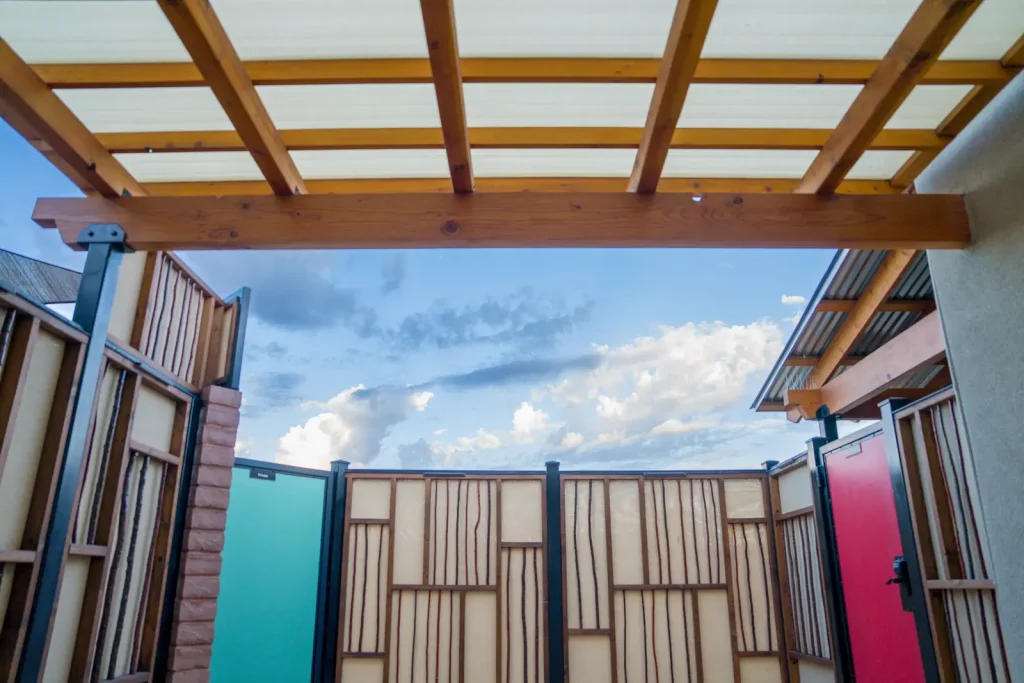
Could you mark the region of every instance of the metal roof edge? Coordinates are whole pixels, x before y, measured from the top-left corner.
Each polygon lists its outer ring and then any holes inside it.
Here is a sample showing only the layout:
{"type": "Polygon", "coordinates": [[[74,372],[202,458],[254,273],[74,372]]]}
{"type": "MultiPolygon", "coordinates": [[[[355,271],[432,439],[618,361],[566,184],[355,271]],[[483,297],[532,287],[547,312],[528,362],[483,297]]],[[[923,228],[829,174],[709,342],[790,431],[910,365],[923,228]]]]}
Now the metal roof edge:
{"type": "Polygon", "coordinates": [[[851,249],[842,249],[837,251],[825,274],[819,282],[796,327],[791,334],[783,351],[777,359],[769,375],[758,392],[750,408],[756,411],[758,407],[763,401],[768,391],[783,367],[785,362],[802,333],[809,323],[819,302],[824,298],[825,293],[839,269],[839,266],[849,253],[851,249]]]}

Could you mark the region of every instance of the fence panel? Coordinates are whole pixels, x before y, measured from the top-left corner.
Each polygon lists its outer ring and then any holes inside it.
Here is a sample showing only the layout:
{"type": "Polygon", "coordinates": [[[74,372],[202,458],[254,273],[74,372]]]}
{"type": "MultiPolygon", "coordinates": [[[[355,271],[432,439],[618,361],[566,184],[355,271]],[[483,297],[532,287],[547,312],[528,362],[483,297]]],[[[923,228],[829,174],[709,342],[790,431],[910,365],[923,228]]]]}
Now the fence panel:
{"type": "Polygon", "coordinates": [[[951,389],[894,412],[900,454],[927,598],[928,615],[935,644],[942,683],[1009,683],[1010,677],[995,598],[996,586],[989,573],[988,545],[974,477],[972,458],[954,393],[951,389]]]}
{"type": "Polygon", "coordinates": [[[343,683],[396,683],[412,680],[487,683],[543,683],[547,678],[547,629],[545,573],[546,532],[545,528],[544,475],[477,475],[442,476],[348,472],[347,486],[338,649],[337,679],[343,683]]]}
{"type": "Polygon", "coordinates": [[[760,472],[708,476],[696,473],[659,476],[564,474],[562,478],[566,658],[570,681],[648,681],[766,683],[782,680],[779,607],[775,576],[774,537],[769,532],[766,479],[760,472]]]}
{"type": "Polygon", "coordinates": [[[835,680],[830,632],[825,599],[823,576],[811,478],[806,455],[803,454],[769,472],[769,481],[775,529],[777,556],[780,574],[780,588],[788,664],[792,683],[835,680]]]}
{"type": "Polygon", "coordinates": [[[12,681],[23,644],[48,526],[49,514],[66,439],[72,395],[80,373],[86,338],[84,334],[58,317],[11,294],[0,292],[0,463],[0,681],[12,681]]]}

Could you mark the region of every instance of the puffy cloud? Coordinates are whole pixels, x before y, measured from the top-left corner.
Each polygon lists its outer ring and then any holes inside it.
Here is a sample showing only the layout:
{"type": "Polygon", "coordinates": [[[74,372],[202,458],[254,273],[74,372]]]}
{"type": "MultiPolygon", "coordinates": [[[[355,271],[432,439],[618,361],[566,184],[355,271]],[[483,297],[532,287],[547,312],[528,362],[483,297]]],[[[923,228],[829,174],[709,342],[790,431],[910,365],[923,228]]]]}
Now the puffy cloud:
{"type": "Polygon", "coordinates": [[[459,456],[471,455],[481,451],[499,449],[502,445],[502,440],[498,435],[483,428],[479,428],[473,435],[458,437],[453,443],[443,444],[437,441],[430,445],[434,454],[441,455],[447,463],[459,456]]]}
{"type": "Polygon", "coordinates": [[[617,347],[598,347],[602,361],[592,371],[568,373],[561,382],[550,387],[546,393],[570,413],[570,426],[581,433],[604,434],[606,442],[619,432],[627,435],[648,434],[660,427],[663,433],[679,424],[686,424],[685,418],[707,414],[736,404],[742,399],[748,380],[754,373],[768,369],[782,349],[781,331],[771,322],[756,322],[748,325],[727,326],[721,323],[688,324],[677,327],[662,327],[658,336],[637,338],[633,342],[617,347]]]}
{"type": "Polygon", "coordinates": [[[513,425],[512,436],[515,441],[522,443],[531,443],[548,429],[550,419],[548,413],[534,407],[529,402],[522,402],[513,414],[513,425]]]}
{"type": "Polygon", "coordinates": [[[341,392],[325,402],[306,404],[324,411],[306,420],[304,424],[292,427],[279,441],[275,460],[282,463],[315,468],[328,469],[331,461],[344,458],[354,464],[367,464],[379,455],[382,440],[395,425],[405,420],[410,413],[425,410],[432,397],[433,393],[395,389],[379,390],[369,393],[361,384],[341,392]]]}
{"type": "Polygon", "coordinates": [[[781,297],[781,304],[789,306],[801,306],[807,303],[806,297],[799,295],[791,295],[783,294],[781,297]]]}
{"type": "Polygon", "coordinates": [[[559,445],[564,448],[574,448],[583,443],[584,439],[583,435],[577,432],[570,432],[564,435],[559,445]]]}
{"type": "Polygon", "coordinates": [[[651,435],[655,436],[681,434],[714,428],[718,422],[712,420],[700,420],[684,422],[675,418],[671,418],[654,427],[651,431],[651,435]]]}

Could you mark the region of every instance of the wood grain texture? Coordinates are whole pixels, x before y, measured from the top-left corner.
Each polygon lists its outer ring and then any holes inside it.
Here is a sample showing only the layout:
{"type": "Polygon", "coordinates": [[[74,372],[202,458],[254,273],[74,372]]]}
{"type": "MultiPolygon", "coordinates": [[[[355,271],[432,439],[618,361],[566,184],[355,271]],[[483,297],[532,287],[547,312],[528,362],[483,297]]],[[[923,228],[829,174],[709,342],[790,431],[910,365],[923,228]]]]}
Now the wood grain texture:
{"type": "Polygon", "coordinates": [[[191,56],[205,82],[212,90],[269,184],[278,195],[302,194],[306,192],[304,184],[256,90],[242,63],[208,0],[160,0],[159,5],[191,56]]]}
{"type": "MultiPolygon", "coordinates": [[[[481,127],[468,129],[469,146],[476,149],[506,149],[638,148],[644,129],[625,127],[481,127]]],[[[280,130],[281,138],[288,150],[415,149],[440,149],[446,147],[442,128],[317,128],[280,130]]],[[[710,128],[678,128],[671,135],[669,146],[673,149],[822,149],[831,133],[823,129],[710,128]]],[[[207,130],[203,131],[168,131],[100,133],[96,137],[112,153],[163,153],[209,151],[243,151],[247,149],[236,131],[207,130]]],[[[949,141],[932,130],[882,130],[870,144],[869,150],[941,150],[949,141]]]]}
{"type": "MultiPolygon", "coordinates": [[[[656,80],[661,60],[654,58],[543,58],[461,58],[462,81],[468,83],[555,83],[578,82],[605,83],[652,83],[656,80]]],[[[255,85],[397,83],[431,83],[430,61],[425,58],[399,59],[337,59],[270,61],[247,61],[243,64],[255,85]]],[[[701,59],[692,79],[694,83],[775,84],[865,84],[879,65],[876,60],[720,59],[701,59]]],[[[31,67],[52,89],[204,86],[203,76],[193,63],[107,63],[35,64],[31,67]]],[[[1024,66],[1024,46],[1022,42],[1018,62],[1012,60],[1012,50],[1002,61],[944,61],[933,64],[924,73],[921,83],[935,85],[971,85],[1009,81],[1015,74],[1014,67],[1024,66]]]]}
{"type": "Polygon", "coordinates": [[[938,58],[941,53],[980,4],[982,0],[924,0],[913,15],[834,131],[828,143],[811,164],[797,189],[801,193],[832,193],[860,157],[869,144],[918,83],[925,72],[938,58]]]}
{"type": "Polygon", "coordinates": [[[420,0],[431,70],[453,189],[458,193],[471,193],[474,187],[469,136],[463,91],[453,0],[420,0]]]}
{"type": "Polygon", "coordinates": [[[869,284],[865,287],[853,309],[848,313],[842,325],[833,337],[818,364],[810,374],[805,384],[805,388],[812,389],[821,387],[827,382],[876,314],[881,303],[889,299],[890,294],[913,262],[917,254],[913,249],[899,249],[889,253],[876,271],[869,284]]]}
{"type": "MultiPolygon", "coordinates": [[[[385,195],[323,195],[292,197],[125,198],[43,199],[37,202],[33,217],[42,227],[59,227],[66,242],[75,243],[79,229],[93,223],[117,223],[125,229],[131,247],[140,250],[261,248],[597,247],[963,248],[970,242],[969,225],[962,197],[949,195],[912,195],[823,197],[780,195],[704,195],[699,202],[685,195],[640,196],[621,192],[580,194],[476,194],[465,196],[434,194],[385,195]]],[[[888,299],[888,288],[878,300],[888,299]]]]}
{"type": "Polygon", "coordinates": [[[5,41],[0,37],[0,116],[39,150],[82,189],[112,197],[120,196],[126,192],[136,197],[145,193],[141,187],[124,168],[103,146],[87,128],[5,41]]]}
{"type": "Polygon", "coordinates": [[[642,137],[628,185],[629,191],[646,194],[656,192],[675,130],[691,83],[699,61],[701,51],[717,5],[717,0],[677,0],[676,10],[669,31],[667,45],[662,59],[642,137]]]}
{"type": "MultiPolygon", "coordinates": [[[[533,192],[553,193],[574,192],[621,192],[628,179],[624,177],[503,177],[479,178],[475,179],[477,193],[510,193],[533,192]]],[[[334,179],[311,180],[306,183],[310,194],[386,194],[409,193],[451,193],[450,177],[432,178],[334,179]]],[[[746,193],[790,194],[796,187],[800,180],[789,178],[661,178],[658,189],[660,194],[671,193],[737,192],[746,193]]],[[[265,195],[274,194],[266,181],[182,181],[178,182],[146,183],[143,187],[150,196],[202,196],[265,195]]],[[[904,190],[894,187],[886,180],[845,180],[837,190],[837,194],[900,194],[904,190]]]]}

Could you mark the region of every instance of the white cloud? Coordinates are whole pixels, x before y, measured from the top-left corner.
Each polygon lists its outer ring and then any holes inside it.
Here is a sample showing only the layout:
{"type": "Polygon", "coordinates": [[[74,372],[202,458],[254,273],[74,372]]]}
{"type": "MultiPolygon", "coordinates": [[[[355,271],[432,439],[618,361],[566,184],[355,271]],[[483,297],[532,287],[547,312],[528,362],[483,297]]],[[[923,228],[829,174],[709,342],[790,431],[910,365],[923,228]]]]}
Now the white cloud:
{"type": "Polygon", "coordinates": [[[712,428],[717,426],[717,422],[713,420],[702,420],[684,422],[675,418],[671,418],[652,428],[650,433],[654,436],[680,434],[688,433],[712,428]]]}
{"type": "Polygon", "coordinates": [[[502,447],[502,440],[498,435],[483,428],[479,428],[472,436],[464,436],[457,438],[454,442],[446,444],[435,442],[431,445],[431,449],[434,454],[443,456],[446,462],[450,461],[458,456],[471,455],[484,450],[493,450],[502,447]]]}
{"type": "Polygon", "coordinates": [[[532,443],[542,434],[547,431],[549,424],[549,415],[545,411],[536,408],[528,402],[522,402],[513,414],[513,423],[512,438],[519,443],[532,443]]]}
{"type": "Polygon", "coordinates": [[[799,295],[791,295],[783,294],[781,297],[781,304],[789,306],[801,306],[807,303],[806,297],[799,295]]]}
{"type": "Polygon", "coordinates": [[[293,426],[279,441],[275,459],[279,462],[298,466],[328,469],[332,460],[345,459],[354,465],[370,463],[379,454],[382,440],[390,431],[393,426],[405,420],[411,411],[424,411],[434,395],[430,392],[410,392],[400,389],[385,389],[367,392],[361,384],[341,392],[327,401],[305,404],[325,411],[310,418],[302,425],[293,426]]]}
{"type": "Polygon", "coordinates": [[[799,313],[792,316],[783,318],[784,322],[795,325],[800,322],[801,316],[799,313]]]}
{"type": "Polygon", "coordinates": [[[604,435],[604,441],[614,440],[619,432],[625,437],[649,433],[660,426],[663,433],[695,416],[701,416],[736,405],[744,398],[748,380],[753,374],[769,369],[782,349],[781,332],[775,324],[764,321],[741,326],[728,326],[722,323],[687,324],[682,326],[661,328],[659,336],[637,338],[632,342],[615,348],[597,347],[603,361],[593,370],[574,373],[548,389],[548,395],[569,415],[568,426],[579,433],[604,435]]]}
{"type": "Polygon", "coordinates": [[[568,432],[562,439],[560,445],[564,448],[573,448],[578,446],[583,443],[584,439],[583,435],[577,432],[568,432]]]}

